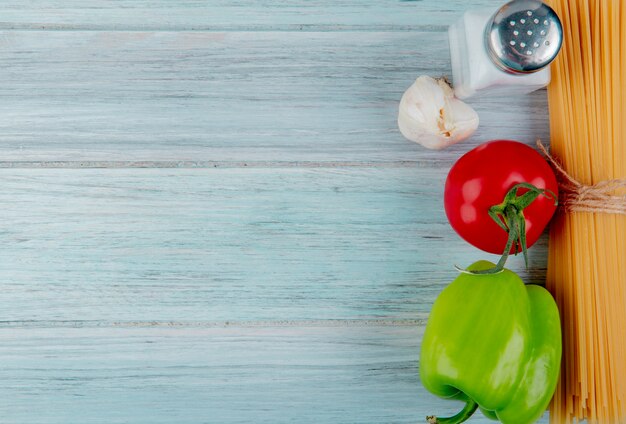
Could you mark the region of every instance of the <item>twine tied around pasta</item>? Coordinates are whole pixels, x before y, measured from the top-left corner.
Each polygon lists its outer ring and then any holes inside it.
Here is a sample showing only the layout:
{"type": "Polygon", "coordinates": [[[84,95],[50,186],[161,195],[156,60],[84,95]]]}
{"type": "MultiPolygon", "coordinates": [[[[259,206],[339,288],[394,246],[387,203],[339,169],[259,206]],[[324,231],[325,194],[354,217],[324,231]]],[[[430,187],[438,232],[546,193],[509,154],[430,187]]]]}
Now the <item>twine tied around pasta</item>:
{"type": "Polygon", "coordinates": [[[619,189],[626,189],[626,179],[619,179],[607,180],[591,185],[586,185],[581,183],[567,173],[563,167],[548,152],[545,146],[537,139],[537,146],[545,156],[556,172],[559,186],[559,204],[568,212],[584,212],[617,214],[626,215],[626,194],[620,195],[612,194],[619,189]]]}

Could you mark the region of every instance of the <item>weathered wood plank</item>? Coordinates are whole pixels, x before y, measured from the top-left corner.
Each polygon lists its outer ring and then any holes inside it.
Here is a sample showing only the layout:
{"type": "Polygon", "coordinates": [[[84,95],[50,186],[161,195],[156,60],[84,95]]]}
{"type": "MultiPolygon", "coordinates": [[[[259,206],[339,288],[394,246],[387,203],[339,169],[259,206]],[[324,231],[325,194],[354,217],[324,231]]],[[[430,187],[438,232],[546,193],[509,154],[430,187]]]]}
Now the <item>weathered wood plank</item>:
{"type": "MultiPolygon", "coordinates": [[[[309,169],[130,169],[50,170],[0,169],[2,215],[0,255],[2,320],[187,321],[386,318],[411,319],[424,315],[441,289],[456,276],[453,264],[466,265],[480,258],[496,258],[479,252],[459,239],[446,222],[441,199],[446,169],[422,168],[329,168],[309,169]]],[[[532,281],[543,278],[545,265],[545,243],[534,251],[532,281]]],[[[520,258],[511,262],[514,269],[522,268],[520,258]]]]}
{"type": "MultiPolygon", "coordinates": [[[[0,413],[2,424],[179,423],[415,423],[428,413],[452,414],[458,406],[430,397],[419,384],[417,364],[423,322],[435,296],[456,273],[451,266],[486,257],[459,240],[445,222],[440,200],[446,168],[463,152],[488,138],[548,138],[545,93],[514,99],[476,100],[483,124],[473,140],[444,152],[429,152],[402,139],[394,126],[399,95],[417,75],[450,73],[445,27],[467,7],[496,6],[500,0],[453,1],[269,0],[265,2],[132,0],[7,0],[0,7],[0,54],[3,83],[0,87],[0,167],[203,167],[207,169],[2,169],[0,237],[0,413]]],[[[525,277],[537,283],[544,277],[546,240],[531,251],[533,269],[525,277]]]]}
{"type": "MultiPolygon", "coordinates": [[[[435,0],[409,1],[389,0],[322,0],[318,1],[292,0],[271,0],[259,2],[219,0],[206,1],[132,0],[91,0],[87,2],[79,0],[10,0],[2,2],[0,9],[0,29],[71,29],[206,30],[335,30],[366,29],[408,29],[447,26],[468,7],[467,2],[460,0],[442,2],[435,0]]],[[[472,8],[484,7],[497,8],[503,1],[493,0],[473,0],[472,8]]]]}
{"type": "Polygon", "coordinates": [[[449,73],[449,59],[446,33],[423,32],[269,33],[163,32],[54,32],[4,31],[0,40],[0,60],[4,63],[0,93],[0,162],[94,161],[348,161],[379,162],[408,160],[449,162],[471,146],[491,138],[513,138],[528,141],[549,137],[545,91],[522,97],[475,100],[474,104],[483,123],[470,143],[441,152],[431,152],[403,139],[396,127],[398,101],[405,89],[421,74],[439,75],[449,73]]]}
{"type": "MultiPolygon", "coordinates": [[[[418,374],[419,344],[423,329],[415,326],[321,326],[239,327],[201,327],[165,328],[161,327],[0,329],[0,364],[0,412],[3,424],[72,424],[247,423],[419,423],[428,414],[454,414],[460,407],[458,403],[437,399],[422,388],[418,374]]],[[[469,423],[490,423],[478,413],[469,423]]]]}

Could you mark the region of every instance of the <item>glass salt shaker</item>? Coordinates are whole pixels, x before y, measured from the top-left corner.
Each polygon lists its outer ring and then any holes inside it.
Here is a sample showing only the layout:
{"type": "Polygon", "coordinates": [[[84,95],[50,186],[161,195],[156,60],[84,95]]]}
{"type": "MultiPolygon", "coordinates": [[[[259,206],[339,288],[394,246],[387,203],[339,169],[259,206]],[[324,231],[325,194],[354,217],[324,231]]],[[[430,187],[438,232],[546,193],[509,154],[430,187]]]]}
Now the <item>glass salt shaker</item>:
{"type": "Polygon", "coordinates": [[[503,6],[494,13],[492,9],[488,10],[467,11],[460,20],[449,28],[450,46],[454,91],[456,96],[462,99],[477,95],[511,95],[526,94],[546,86],[550,80],[550,70],[548,64],[556,57],[562,44],[563,34],[561,23],[555,11],[543,2],[536,0],[513,0],[503,6]]]}

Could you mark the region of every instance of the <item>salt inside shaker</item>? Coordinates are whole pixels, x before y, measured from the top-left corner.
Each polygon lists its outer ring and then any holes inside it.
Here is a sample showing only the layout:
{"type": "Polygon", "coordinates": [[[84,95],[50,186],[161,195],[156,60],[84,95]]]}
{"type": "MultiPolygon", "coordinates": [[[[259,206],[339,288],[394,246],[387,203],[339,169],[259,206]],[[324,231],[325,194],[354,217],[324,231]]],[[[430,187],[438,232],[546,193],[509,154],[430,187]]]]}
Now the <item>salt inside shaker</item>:
{"type": "Polygon", "coordinates": [[[541,1],[535,0],[513,0],[503,6],[494,13],[492,10],[467,11],[460,20],[449,28],[450,46],[454,89],[456,97],[461,99],[481,94],[500,95],[516,95],[529,93],[547,85],[550,80],[550,70],[548,65],[557,55],[561,47],[563,35],[561,23],[554,10],[541,1]]]}

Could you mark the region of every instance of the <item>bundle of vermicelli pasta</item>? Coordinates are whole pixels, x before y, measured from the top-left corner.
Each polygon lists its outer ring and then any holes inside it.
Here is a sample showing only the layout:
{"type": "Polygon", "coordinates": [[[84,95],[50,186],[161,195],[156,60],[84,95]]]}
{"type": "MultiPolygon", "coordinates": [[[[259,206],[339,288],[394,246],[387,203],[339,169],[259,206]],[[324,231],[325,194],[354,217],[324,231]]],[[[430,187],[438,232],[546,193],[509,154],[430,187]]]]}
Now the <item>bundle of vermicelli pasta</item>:
{"type": "MultiPolygon", "coordinates": [[[[550,238],[547,287],[554,295],[561,310],[564,342],[561,379],[551,406],[550,421],[556,423],[568,423],[585,419],[591,423],[626,423],[626,215],[616,213],[562,211],[552,223],[550,238]]],[[[551,131],[551,153],[571,176],[583,184],[595,184],[606,180],[626,178],[626,3],[622,0],[551,0],[550,4],[560,16],[564,29],[564,40],[561,52],[552,67],[552,81],[548,89],[551,131]]],[[[613,195],[624,195],[623,189],[617,188],[613,195]]]]}

